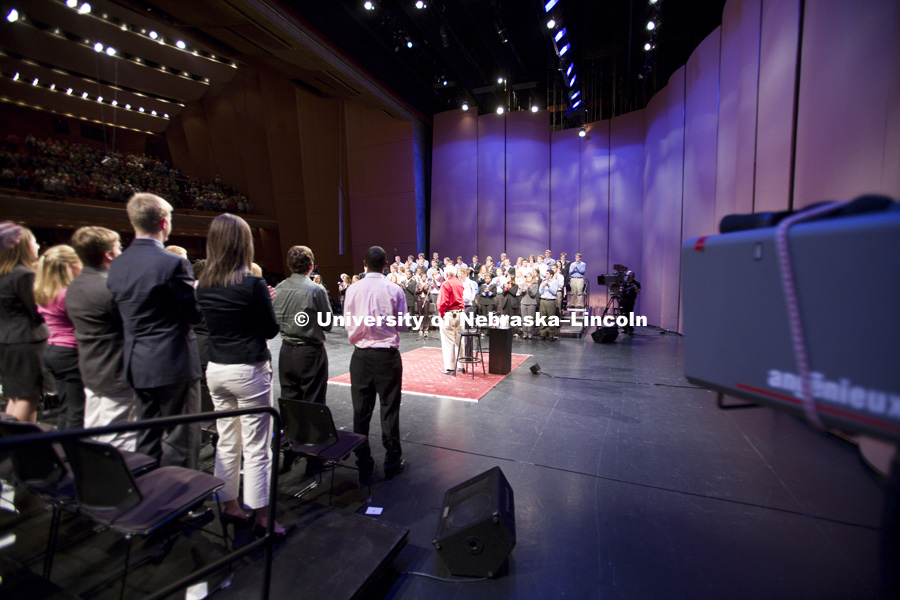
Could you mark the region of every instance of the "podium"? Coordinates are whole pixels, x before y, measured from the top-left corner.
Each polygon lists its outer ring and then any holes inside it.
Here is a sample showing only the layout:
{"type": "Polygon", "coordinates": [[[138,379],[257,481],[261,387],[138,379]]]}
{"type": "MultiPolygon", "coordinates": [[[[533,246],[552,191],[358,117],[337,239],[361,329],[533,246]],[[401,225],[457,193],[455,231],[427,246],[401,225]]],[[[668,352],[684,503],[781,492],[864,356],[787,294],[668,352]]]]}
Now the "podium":
{"type": "Polygon", "coordinates": [[[511,372],[511,355],[513,336],[513,329],[509,328],[487,328],[489,344],[489,364],[488,373],[505,375],[511,372]]]}

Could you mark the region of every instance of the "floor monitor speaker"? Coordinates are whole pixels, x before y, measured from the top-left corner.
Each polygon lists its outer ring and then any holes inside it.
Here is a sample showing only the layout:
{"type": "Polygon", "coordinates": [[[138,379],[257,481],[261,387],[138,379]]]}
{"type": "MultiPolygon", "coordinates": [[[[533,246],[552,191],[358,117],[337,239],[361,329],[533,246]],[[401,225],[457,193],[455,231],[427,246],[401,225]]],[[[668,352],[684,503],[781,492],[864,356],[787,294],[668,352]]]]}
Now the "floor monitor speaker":
{"type": "Polygon", "coordinates": [[[598,327],[591,335],[595,343],[611,343],[615,341],[619,334],[618,328],[613,326],[614,327],[598,327]]]}
{"type": "Polygon", "coordinates": [[[445,494],[441,515],[433,544],[442,562],[453,575],[479,577],[494,577],[506,561],[516,542],[513,491],[499,467],[495,467],[448,490],[445,494]]]}

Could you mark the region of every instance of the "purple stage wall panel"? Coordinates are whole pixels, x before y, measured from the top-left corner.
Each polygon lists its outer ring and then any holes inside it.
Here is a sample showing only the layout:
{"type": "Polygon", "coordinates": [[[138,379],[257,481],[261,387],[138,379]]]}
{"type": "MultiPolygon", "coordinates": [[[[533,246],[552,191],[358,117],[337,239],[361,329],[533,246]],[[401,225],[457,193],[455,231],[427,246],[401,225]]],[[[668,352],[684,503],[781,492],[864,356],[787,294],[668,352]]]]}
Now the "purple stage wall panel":
{"type": "Polygon", "coordinates": [[[478,120],[477,111],[463,111],[459,109],[435,115],[433,131],[432,180],[430,228],[430,247],[444,254],[462,255],[467,262],[472,255],[477,253],[478,213],[478,120]]]}
{"type": "Polygon", "coordinates": [[[664,276],[663,272],[665,249],[666,212],[664,206],[667,196],[666,188],[669,184],[666,171],[666,138],[668,134],[669,87],[659,91],[650,101],[645,111],[646,134],[645,143],[644,199],[643,216],[643,273],[636,274],[643,287],[637,307],[639,313],[647,317],[648,323],[658,325],[661,321],[664,276]]]}
{"type": "Polygon", "coordinates": [[[886,172],[900,170],[900,164],[885,164],[886,148],[897,148],[898,138],[886,139],[886,126],[897,109],[888,105],[898,69],[898,54],[887,50],[897,47],[899,3],[895,0],[871,0],[861,3],[833,0],[821,0],[805,4],[802,58],[800,81],[794,200],[795,209],[822,200],[851,198],[864,193],[881,192],[897,196],[900,189],[883,189],[881,183],[897,176],[884,177],[886,172]]]}
{"type": "Polygon", "coordinates": [[[882,181],[882,190],[896,199],[900,200],[900,10],[895,10],[893,32],[890,38],[893,42],[893,48],[889,47],[886,53],[895,60],[892,65],[885,73],[891,77],[891,86],[888,99],[888,116],[885,129],[884,167],[882,181]]]}
{"type": "Polygon", "coordinates": [[[753,209],[753,197],[758,75],[759,71],[761,0],[741,0],[727,3],[724,7],[721,40],[720,69],[720,92],[717,161],[716,200],[716,224],[720,222],[722,217],[735,213],[751,213],[753,209]]]}
{"type": "MultiPolygon", "coordinates": [[[[644,167],[645,111],[636,111],[612,119],[610,123],[610,210],[608,260],[610,265],[617,263],[625,265],[636,272],[639,281],[642,273],[642,239],[644,184],[644,167]]],[[[589,271],[591,289],[598,292],[595,275],[607,272],[598,268],[589,271]]]]}
{"type": "MultiPolygon", "coordinates": [[[[588,136],[580,138],[582,143],[580,180],[579,229],[581,252],[587,266],[586,275],[606,273],[609,264],[608,253],[609,235],[610,121],[601,121],[587,125],[588,136]]],[[[592,286],[589,300],[590,306],[603,307],[606,302],[606,288],[599,289],[598,286],[592,286]]],[[[570,243],[563,242],[562,246],[553,249],[556,258],[563,249],[573,258],[575,251],[570,243]]],[[[596,276],[591,279],[596,283],[596,276]]]]}
{"type": "Polygon", "coordinates": [[[667,122],[664,175],[666,184],[663,190],[664,201],[661,207],[664,219],[663,229],[657,233],[662,239],[662,251],[663,273],[660,322],[655,323],[666,329],[678,330],[680,287],[680,255],[683,214],[684,137],[685,109],[685,68],[683,67],[674,72],[668,81],[667,122]]]}
{"type": "MultiPolygon", "coordinates": [[[[551,133],[550,214],[550,235],[549,244],[539,245],[528,250],[529,254],[548,248],[552,248],[558,257],[559,249],[564,249],[569,255],[569,261],[574,260],[574,252],[582,252],[581,240],[579,228],[579,215],[581,156],[582,139],[578,137],[578,130],[573,128],[551,133]]],[[[597,273],[604,272],[598,269],[597,273]]]]}
{"type": "Polygon", "coordinates": [[[790,207],[790,185],[797,46],[799,37],[800,0],[780,0],[776,2],[768,1],[763,4],[759,67],[759,85],[754,212],[781,211],[790,207]]]}
{"type": "MultiPolygon", "coordinates": [[[[487,114],[478,117],[477,172],[478,205],[477,218],[477,231],[478,255],[482,261],[490,254],[496,261],[505,246],[506,192],[505,174],[506,152],[506,115],[487,114]]],[[[452,250],[432,247],[432,251],[437,250],[443,253],[452,253],[452,250]]]]}
{"type": "Polygon", "coordinates": [[[518,256],[526,257],[539,246],[548,246],[550,239],[549,231],[550,219],[550,124],[547,112],[520,111],[507,114],[506,123],[506,241],[505,250],[513,264],[518,256]]]}
{"type": "Polygon", "coordinates": [[[684,191],[682,239],[714,234],[718,231],[715,217],[717,141],[718,114],[717,110],[719,73],[720,29],[716,29],[698,47],[690,57],[686,66],[684,191]]]}

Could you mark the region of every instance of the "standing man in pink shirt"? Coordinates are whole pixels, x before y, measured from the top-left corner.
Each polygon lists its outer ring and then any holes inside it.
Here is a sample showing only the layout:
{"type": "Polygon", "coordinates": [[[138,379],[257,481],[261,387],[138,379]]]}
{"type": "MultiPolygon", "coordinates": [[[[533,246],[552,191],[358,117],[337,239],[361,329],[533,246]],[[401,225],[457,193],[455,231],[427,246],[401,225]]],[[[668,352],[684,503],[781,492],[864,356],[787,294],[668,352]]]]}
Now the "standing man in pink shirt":
{"type": "MultiPolygon", "coordinates": [[[[402,288],[389,282],[382,273],[387,260],[385,251],[380,246],[372,246],[366,253],[366,276],[347,288],[344,307],[345,325],[350,343],[356,346],[350,361],[351,393],[354,411],[354,432],[367,437],[377,394],[381,407],[382,442],[385,449],[384,472],[386,479],[392,479],[404,471],[407,462],[402,457],[399,424],[399,412],[401,401],[402,365],[399,349],[399,331],[407,328],[402,321],[407,313],[405,295],[402,288]]],[[[371,484],[374,469],[374,462],[368,440],[356,450],[360,486],[371,484]]]]}

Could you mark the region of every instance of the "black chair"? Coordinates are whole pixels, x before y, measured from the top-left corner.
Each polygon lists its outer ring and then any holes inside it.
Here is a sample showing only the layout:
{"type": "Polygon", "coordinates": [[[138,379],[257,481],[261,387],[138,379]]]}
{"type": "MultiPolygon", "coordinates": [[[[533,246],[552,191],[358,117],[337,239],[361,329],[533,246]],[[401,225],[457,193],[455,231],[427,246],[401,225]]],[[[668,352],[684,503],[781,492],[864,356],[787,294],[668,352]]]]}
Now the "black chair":
{"type": "Polygon", "coordinates": [[[120,599],[124,594],[130,557],[131,541],[134,535],[148,535],[183,515],[224,486],[223,480],[202,472],[177,466],[160,467],[135,478],[130,471],[121,453],[112,445],[86,440],[63,441],[73,476],[77,502],[83,514],[125,536],[126,542],[125,565],[121,584],[120,599]]]}
{"type": "MultiPolygon", "coordinates": [[[[294,399],[280,398],[279,405],[285,436],[290,443],[293,451],[308,458],[323,460],[331,469],[331,484],[329,494],[329,506],[333,500],[334,472],[337,465],[342,463],[355,449],[368,439],[363,435],[336,429],[330,409],[324,404],[302,401],[294,399]]],[[[322,480],[319,473],[316,483],[298,492],[294,497],[299,497],[317,485],[322,480]]],[[[369,482],[369,494],[372,486],[369,482]]]]}
{"type": "Polygon", "coordinates": [[[463,363],[463,370],[471,368],[472,379],[475,379],[475,365],[481,363],[483,375],[486,375],[483,358],[483,351],[481,343],[481,332],[479,328],[464,330],[459,333],[457,348],[457,363],[463,363]]]}

